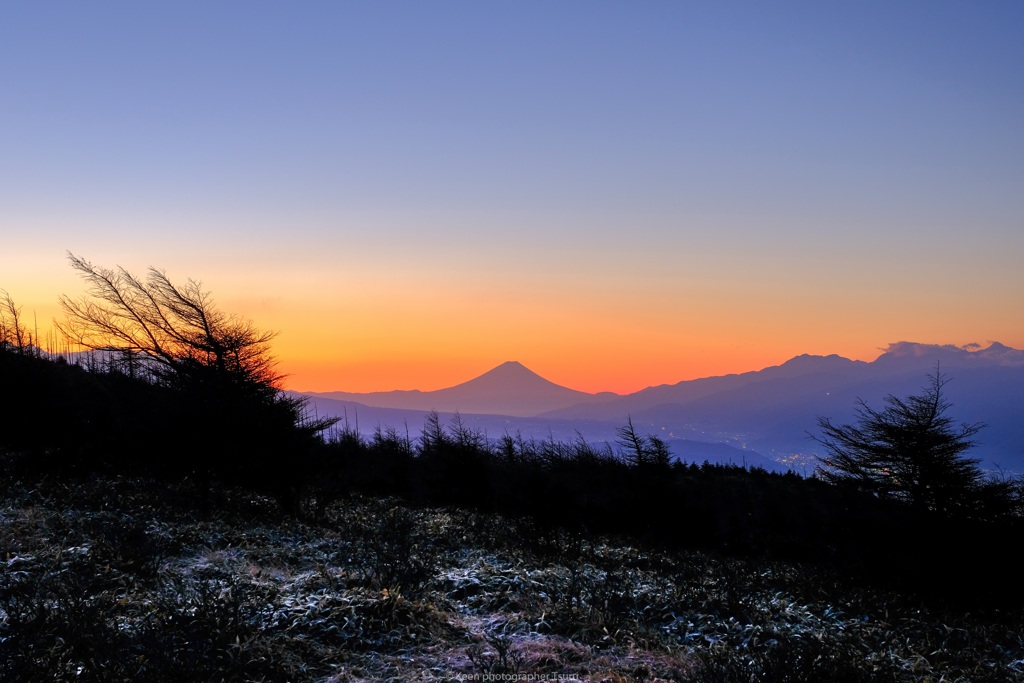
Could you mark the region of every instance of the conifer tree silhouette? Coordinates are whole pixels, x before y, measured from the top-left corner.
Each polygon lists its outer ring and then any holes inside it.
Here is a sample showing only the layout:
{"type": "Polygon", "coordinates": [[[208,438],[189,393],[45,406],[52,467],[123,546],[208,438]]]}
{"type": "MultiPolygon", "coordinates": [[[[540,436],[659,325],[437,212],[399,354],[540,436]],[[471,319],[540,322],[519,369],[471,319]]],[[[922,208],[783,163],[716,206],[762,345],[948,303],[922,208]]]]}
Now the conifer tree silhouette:
{"type": "Polygon", "coordinates": [[[947,413],[952,404],[944,397],[944,387],[950,380],[936,368],[921,393],[904,398],[889,395],[882,410],[873,409],[863,401],[858,401],[856,412],[858,419],[856,424],[836,425],[823,416],[817,420],[823,435],[811,437],[824,447],[826,455],[820,458],[819,477],[831,483],[851,484],[881,497],[906,501],[916,510],[946,513],[967,511],[992,490],[979,466],[980,460],[963,455],[975,444],[973,437],[984,427],[983,423],[957,425],[947,413]]]}

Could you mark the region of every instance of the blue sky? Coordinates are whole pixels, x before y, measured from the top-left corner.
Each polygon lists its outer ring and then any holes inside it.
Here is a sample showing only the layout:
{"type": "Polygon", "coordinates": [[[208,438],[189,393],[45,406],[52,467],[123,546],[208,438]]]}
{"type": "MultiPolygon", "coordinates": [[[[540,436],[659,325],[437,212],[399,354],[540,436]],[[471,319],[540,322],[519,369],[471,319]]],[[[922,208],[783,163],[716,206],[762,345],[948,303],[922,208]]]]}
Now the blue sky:
{"type": "Polygon", "coordinates": [[[63,3],[5,5],[0,13],[0,227],[7,246],[0,257],[0,286],[47,320],[58,294],[77,291],[64,251],[140,271],[151,264],[206,283],[224,306],[280,331],[279,353],[297,388],[354,389],[444,386],[513,358],[572,387],[622,390],[712,373],[753,369],[808,351],[872,358],[880,347],[897,340],[961,344],[992,339],[1024,346],[1024,275],[1024,5],[1016,2],[700,3],[653,2],[63,3]],[[509,334],[508,326],[548,330],[509,334]]]}

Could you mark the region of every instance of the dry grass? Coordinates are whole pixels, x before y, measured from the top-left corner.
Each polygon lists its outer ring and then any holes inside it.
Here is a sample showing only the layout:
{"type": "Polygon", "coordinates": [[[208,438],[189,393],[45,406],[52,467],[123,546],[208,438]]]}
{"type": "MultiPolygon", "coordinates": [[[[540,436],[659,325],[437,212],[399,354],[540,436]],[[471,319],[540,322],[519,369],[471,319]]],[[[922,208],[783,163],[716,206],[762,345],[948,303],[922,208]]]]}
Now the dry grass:
{"type": "Polygon", "coordinates": [[[1024,681],[1024,648],[1020,614],[942,613],[895,595],[854,586],[800,565],[731,559],[703,553],[665,552],[556,530],[540,541],[528,537],[517,522],[455,509],[410,509],[393,500],[351,497],[332,505],[322,523],[313,525],[277,515],[268,501],[229,491],[218,515],[200,515],[148,481],[112,480],[65,486],[9,487],[0,516],[0,679],[15,681],[437,681],[460,680],[694,681],[701,683],[764,681],[1024,681]]]}

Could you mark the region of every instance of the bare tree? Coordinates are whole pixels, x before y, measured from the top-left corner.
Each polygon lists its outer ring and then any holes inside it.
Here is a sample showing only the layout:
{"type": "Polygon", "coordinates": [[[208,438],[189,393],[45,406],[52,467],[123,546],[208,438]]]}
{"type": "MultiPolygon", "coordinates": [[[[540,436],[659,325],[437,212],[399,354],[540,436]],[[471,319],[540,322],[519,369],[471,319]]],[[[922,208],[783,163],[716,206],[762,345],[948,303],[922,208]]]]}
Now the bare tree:
{"type": "Polygon", "coordinates": [[[251,484],[272,491],[289,509],[297,505],[297,491],[320,434],[337,420],[307,416],[304,399],[283,393],[269,344],[274,335],[257,329],[250,321],[220,311],[198,281],[189,280],[182,286],[175,285],[163,271],[150,267],[144,280],[122,268],[102,268],[70,253],[69,261],[89,286],[82,298],[60,297],[65,319],[54,324],[72,342],[87,349],[109,351],[114,357],[142,358],[152,377],[171,392],[160,405],[165,422],[175,426],[169,437],[177,446],[176,467],[191,473],[203,486],[215,477],[230,482],[251,484]]]}
{"type": "Polygon", "coordinates": [[[275,334],[258,330],[251,322],[219,311],[199,282],[190,279],[181,287],[172,283],[165,272],[151,267],[144,280],[120,267],[113,269],[96,266],[82,258],[69,253],[70,264],[82,275],[88,286],[87,294],[78,299],[62,296],[59,302],[65,314],[64,320],[55,322],[58,329],[72,342],[90,350],[112,350],[144,356],[154,363],[160,376],[171,379],[194,372],[198,368],[212,370],[223,379],[231,378],[276,388],[281,378],[274,370],[274,360],[269,352],[269,343],[275,334]]]}
{"type": "Polygon", "coordinates": [[[21,307],[17,306],[8,292],[0,289],[0,348],[6,349],[10,348],[21,354],[32,353],[33,347],[37,345],[37,341],[31,332],[26,329],[21,317],[21,307]]]}

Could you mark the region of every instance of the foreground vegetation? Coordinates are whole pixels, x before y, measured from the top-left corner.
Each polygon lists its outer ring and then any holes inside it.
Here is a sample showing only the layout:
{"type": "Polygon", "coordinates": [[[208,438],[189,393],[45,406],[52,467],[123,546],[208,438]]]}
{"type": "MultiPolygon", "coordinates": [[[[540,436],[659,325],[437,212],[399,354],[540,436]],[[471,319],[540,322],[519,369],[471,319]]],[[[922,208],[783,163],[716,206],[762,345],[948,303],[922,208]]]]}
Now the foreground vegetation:
{"type": "Polygon", "coordinates": [[[275,501],[243,490],[222,489],[216,511],[200,513],[196,489],[141,479],[92,477],[75,483],[44,481],[30,487],[7,481],[0,516],[0,544],[5,570],[0,576],[0,679],[15,681],[438,681],[494,674],[544,675],[589,681],[684,681],[726,683],[754,681],[1024,681],[1024,649],[1019,612],[947,610],[898,593],[858,585],[836,572],[799,562],[747,559],[703,551],[670,550],[622,539],[553,529],[540,534],[530,519],[478,513],[457,508],[411,507],[394,499],[349,495],[331,504],[317,525],[282,515],[275,501]]]}
{"type": "Polygon", "coordinates": [[[178,289],[161,270],[145,279],[70,257],[89,285],[89,297],[62,300],[68,317],[59,329],[88,353],[43,352],[9,297],[0,303],[0,681],[231,681],[500,680],[502,676],[712,683],[759,681],[1024,681],[1024,584],[1019,580],[1017,546],[1024,530],[1020,481],[982,479],[962,453],[974,432],[949,431],[938,372],[930,399],[864,413],[861,426],[823,425],[838,476],[814,479],[736,467],[675,463],[660,439],[637,433],[627,418],[616,444],[528,440],[511,433],[494,440],[432,413],[418,436],[383,425],[368,439],[347,424],[306,416],[301,400],[281,392],[268,349],[270,335],[216,309],[196,282],[178,289]],[[884,440],[860,438],[874,427],[884,428],[884,440]]]}

